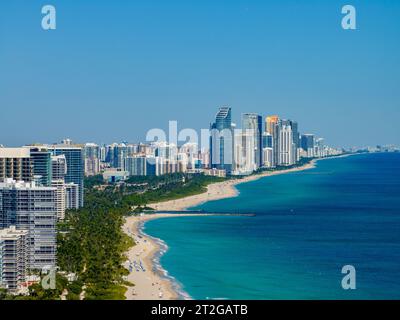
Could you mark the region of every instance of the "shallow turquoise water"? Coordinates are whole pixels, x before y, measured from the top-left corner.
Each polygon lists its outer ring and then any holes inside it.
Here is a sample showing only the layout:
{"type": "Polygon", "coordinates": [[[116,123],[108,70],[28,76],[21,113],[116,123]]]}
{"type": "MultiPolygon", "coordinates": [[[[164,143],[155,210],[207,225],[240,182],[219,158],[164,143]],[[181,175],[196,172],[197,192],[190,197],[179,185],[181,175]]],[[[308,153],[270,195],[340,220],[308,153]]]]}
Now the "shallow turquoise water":
{"type": "Polygon", "coordinates": [[[368,154],[320,161],[315,169],[265,178],[237,186],[240,192],[238,197],[205,203],[198,208],[220,212],[256,213],[256,217],[184,217],[149,221],[145,226],[146,233],[164,240],[170,249],[160,259],[162,266],[180,283],[183,290],[196,299],[218,298],[245,299],[400,299],[400,154],[387,154],[368,154]],[[357,290],[343,290],[341,286],[341,267],[350,264],[357,270],[357,290]]]}

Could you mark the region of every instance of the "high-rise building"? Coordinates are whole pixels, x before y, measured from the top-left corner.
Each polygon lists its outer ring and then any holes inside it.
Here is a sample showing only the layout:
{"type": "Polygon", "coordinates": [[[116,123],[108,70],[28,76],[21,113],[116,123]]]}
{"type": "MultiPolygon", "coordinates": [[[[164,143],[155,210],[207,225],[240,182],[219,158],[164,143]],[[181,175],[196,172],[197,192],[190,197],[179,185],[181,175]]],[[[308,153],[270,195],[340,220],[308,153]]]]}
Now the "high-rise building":
{"type": "Polygon", "coordinates": [[[300,141],[300,135],[298,129],[298,123],[295,121],[291,121],[290,120],[291,124],[293,139],[293,148],[294,160],[295,162],[299,161],[300,158],[299,155],[300,141]]]}
{"type": "Polygon", "coordinates": [[[67,172],[64,179],[66,183],[76,183],[79,187],[79,207],[83,207],[84,203],[84,155],[83,148],[78,146],[68,145],[55,145],[50,148],[55,156],[63,155],[65,156],[67,168],[67,172]]]}
{"type": "Polygon", "coordinates": [[[0,287],[4,287],[11,292],[16,292],[23,283],[25,282],[29,267],[29,259],[28,230],[17,230],[14,225],[8,228],[2,229],[0,231],[0,287]]]}
{"type": "Polygon", "coordinates": [[[17,230],[28,230],[29,256],[29,265],[31,269],[41,269],[44,267],[54,267],[56,262],[56,226],[57,216],[55,199],[56,188],[39,186],[36,186],[34,182],[29,183],[21,182],[17,182],[9,178],[4,182],[0,183],[0,228],[7,228],[14,225],[17,230]]]}
{"type": "Polygon", "coordinates": [[[114,143],[108,146],[107,145],[106,162],[110,163],[111,167],[123,170],[124,166],[124,160],[127,154],[127,148],[126,144],[122,143],[120,144],[114,143]]]}
{"type": "Polygon", "coordinates": [[[79,194],[79,185],[78,185],[74,183],[66,183],[65,186],[65,205],[66,209],[71,210],[78,210],[80,206],[79,201],[80,201],[79,194]]]}
{"type": "Polygon", "coordinates": [[[163,157],[155,156],[157,157],[149,157],[147,158],[146,171],[147,175],[154,175],[158,176],[162,175],[169,174],[176,172],[177,162],[178,161],[171,162],[170,160],[163,157]]]}
{"type": "Polygon", "coordinates": [[[276,164],[274,161],[274,149],[273,138],[272,134],[268,133],[269,132],[264,132],[262,136],[263,155],[262,159],[263,163],[262,162],[263,167],[265,167],[270,168],[275,166],[276,164]]]}
{"type": "MultiPolygon", "coordinates": [[[[197,143],[186,143],[180,147],[179,150],[180,155],[178,155],[179,160],[183,166],[183,164],[186,160],[186,168],[189,169],[194,169],[199,158],[200,154],[199,150],[198,145],[197,143]]],[[[178,171],[182,172],[181,170],[178,171]]]]}
{"type": "Polygon", "coordinates": [[[319,138],[315,140],[314,152],[314,156],[319,157],[323,157],[327,156],[325,148],[326,149],[325,143],[323,138],[319,138]]]}
{"type": "Polygon", "coordinates": [[[51,186],[56,189],[55,195],[55,199],[57,216],[58,220],[64,220],[65,216],[66,204],[66,185],[64,180],[63,179],[59,179],[57,180],[52,180],[52,182],[51,186]]]}
{"type": "Polygon", "coordinates": [[[273,148],[269,147],[265,147],[264,149],[263,147],[263,166],[266,168],[270,168],[274,166],[273,161],[273,148]]]}
{"type": "Polygon", "coordinates": [[[33,173],[33,166],[31,161],[30,152],[29,148],[0,148],[0,182],[2,182],[9,178],[13,179],[17,181],[23,181],[28,182],[33,181],[34,174],[33,173]]]}
{"type": "Polygon", "coordinates": [[[51,164],[51,154],[47,147],[39,146],[29,146],[30,150],[30,154],[34,177],[35,175],[35,180],[43,186],[51,186],[52,175],[51,164]]]}
{"type": "Polygon", "coordinates": [[[210,166],[217,169],[226,170],[227,174],[231,173],[233,167],[234,155],[233,148],[234,150],[234,139],[233,126],[231,116],[231,107],[221,107],[217,113],[215,117],[215,122],[210,125],[210,166]]]}
{"type": "Polygon", "coordinates": [[[84,160],[85,174],[85,176],[91,176],[98,175],[100,172],[100,160],[98,159],[93,158],[89,158],[84,160]]]}
{"type": "Polygon", "coordinates": [[[270,116],[266,117],[265,126],[265,132],[271,135],[272,137],[273,158],[273,166],[277,165],[279,161],[279,142],[278,144],[280,132],[279,134],[280,129],[279,122],[279,117],[276,115],[272,115],[274,116],[270,116]]]}
{"type": "Polygon", "coordinates": [[[157,157],[148,156],[146,160],[146,175],[149,176],[153,176],[157,175],[157,161],[158,157],[156,158],[157,157]]]}
{"type": "Polygon", "coordinates": [[[85,158],[99,158],[100,156],[100,148],[97,144],[93,143],[86,143],[84,146],[84,150],[85,158]]]}
{"type": "Polygon", "coordinates": [[[278,125],[279,120],[279,116],[275,115],[271,116],[267,116],[266,118],[265,125],[265,132],[266,132],[272,135],[274,134],[274,128],[277,123],[278,125]]]}
{"type": "Polygon", "coordinates": [[[106,159],[107,149],[105,145],[104,145],[100,147],[99,153],[99,157],[101,162],[106,162],[106,159]]]}
{"type": "Polygon", "coordinates": [[[84,153],[85,171],[85,175],[87,176],[91,176],[96,175],[100,173],[100,148],[97,144],[91,143],[86,143],[84,147],[84,153]]]}
{"type": "Polygon", "coordinates": [[[52,179],[55,180],[64,180],[67,173],[67,161],[65,155],[60,155],[56,156],[52,156],[51,158],[52,168],[52,179]]]}
{"type": "Polygon", "coordinates": [[[273,148],[273,137],[270,133],[266,132],[264,132],[262,137],[263,143],[263,148],[273,148]]]}
{"type": "Polygon", "coordinates": [[[130,176],[143,176],[147,175],[146,166],[147,162],[147,158],[144,156],[137,156],[135,157],[127,157],[125,160],[125,168],[124,170],[128,172],[130,176]]]}
{"type": "Polygon", "coordinates": [[[126,157],[131,157],[137,155],[138,155],[139,151],[139,146],[136,144],[132,144],[126,143],[126,157]]]}
{"type": "Polygon", "coordinates": [[[293,135],[292,122],[289,120],[281,120],[279,124],[279,129],[278,150],[279,154],[278,159],[278,165],[287,166],[292,165],[296,163],[295,147],[293,139],[293,135]]]}
{"type": "Polygon", "coordinates": [[[260,115],[253,113],[246,113],[242,115],[242,129],[248,133],[253,135],[254,143],[254,156],[256,168],[259,168],[262,164],[262,118],[260,115]]]}
{"type": "Polygon", "coordinates": [[[155,147],[154,148],[155,152],[154,153],[156,157],[159,157],[166,161],[170,163],[176,163],[177,161],[178,148],[176,144],[172,143],[168,143],[164,141],[159,141],[161,142],[155,142],[151,144],[155,147]]]}
{"type": "Polygon", "coordinates": [[[253,131],[248,132],[244,130],[235,131],[234,148],[234,167],[233,174],[242,175],[246,175],[250,174],[255,171],[257,167],[255,159],[256,153],[254,152],[255,148],[255,140],[253,131]]]}
{"type": "Polygon", "coordinates": [[[65,211],[67,208],[66,203],[66,199],[67,195],[66,192],[66,188],[65,177],[67,173],[67,164],[66,160],[65,155],[61,155],[55,156],[51,156],[52,180],[52,187],[56,188],[56,204],[57,218],[62,221],[65,217],[65,211]]]}
{"type": "Polygon", "coordinates": [[[301,136],[301,148],[307,153],[307,157],[314,157],[314,144],[315,136],[312,134],[304,134],[302,135],[301,136]]]}

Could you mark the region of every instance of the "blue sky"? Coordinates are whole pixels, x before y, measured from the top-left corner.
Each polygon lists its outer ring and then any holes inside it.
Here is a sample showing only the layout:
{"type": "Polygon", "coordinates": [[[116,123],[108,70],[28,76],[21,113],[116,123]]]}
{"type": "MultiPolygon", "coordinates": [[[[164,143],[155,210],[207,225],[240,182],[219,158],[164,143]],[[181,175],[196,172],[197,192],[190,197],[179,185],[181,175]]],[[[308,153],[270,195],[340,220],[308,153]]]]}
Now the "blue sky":
{"type": "Polygon", "coordinates": [[[396,0],[330,1],[290,1],[286,0],[262,1],[240,0],[164,1],[58,0],[38,1],[6,0],[0,2],[0,144],[15,145],[36,142],[54,142],[66,137],[82,142],[144,141],[146,133],[150,128],[167,128],[169,120],[177,120],[179,128],[207,128],[219,105],[231,105],[235,122],[240,122],[240,113],[255,112],[263,115],[274,114],[299,121],[300,131],[322,135],[329,144],[337,146],[368,145],[391,143],[400,144],[399,120],[400,116],[400,2],[396,0]],[[346,31],[341,28],[341,7],[350,3],[357,8],[357,31],[346,31]],[[57,31],[41,30],[41,7],[50,3],[57,8],[57,31]]]}

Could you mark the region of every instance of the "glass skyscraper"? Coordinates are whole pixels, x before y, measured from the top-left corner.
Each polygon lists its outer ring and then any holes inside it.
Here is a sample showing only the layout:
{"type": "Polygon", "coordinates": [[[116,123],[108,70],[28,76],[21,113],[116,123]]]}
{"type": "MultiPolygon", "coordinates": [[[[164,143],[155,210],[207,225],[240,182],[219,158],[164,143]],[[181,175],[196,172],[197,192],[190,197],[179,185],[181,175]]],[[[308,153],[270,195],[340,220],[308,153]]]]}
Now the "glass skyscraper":
{"type": "Polygon", "coordinates": [[[31,162],[33,166],[33,174],[38,177],[37,181],[43,186],[51,186],[52,177],[51,162],[51,153],[47,148],[43,147],[30,147],[30,152],[31,162]]]}
{"type": "Polygon", "coordinates": [[[83,148],[77,146],[61,145],[56,145],[51,148],[54,155],[58,156],[60,155],[64,155],[66,160],[67,168],[67,172],[64,178],[66,183],[76,183],[79,187],[79,206],[83,208],[84,202],[84,153],[83,148]]]}
{"type": "Polygon", "coordinates": [[[226,170],[227,174],[231,172],[233,167],[233,128],[231,118],[231,107],[220,107],[217,113],[215,118],[215,122],[210,125],[210,163],[212,168],[221,169],[226,170]]]}

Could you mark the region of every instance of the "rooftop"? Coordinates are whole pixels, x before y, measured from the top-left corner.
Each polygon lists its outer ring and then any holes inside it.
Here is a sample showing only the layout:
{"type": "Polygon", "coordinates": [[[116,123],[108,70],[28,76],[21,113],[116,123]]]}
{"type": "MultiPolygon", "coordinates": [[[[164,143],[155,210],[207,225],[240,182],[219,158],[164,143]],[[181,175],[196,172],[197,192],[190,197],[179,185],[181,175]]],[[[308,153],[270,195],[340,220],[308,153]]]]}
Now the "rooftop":
{"type": "Polygon", "coordinates": [[[29,158],[30,156],[30,149],[28,148],[0,148],[0,158],[29,158]]]}
{"type": "Polygon", "coordinates": [[[9,228],[3,229],[0,230],[0,239],[3,240],[11,239],[15,239],[22,235],[26,235],[28,234],[28,230],[17,230],[15,226],[10,226],[9,228]]]}

